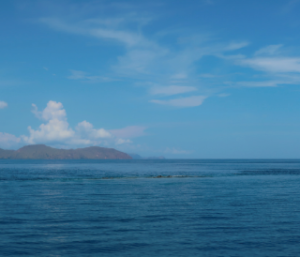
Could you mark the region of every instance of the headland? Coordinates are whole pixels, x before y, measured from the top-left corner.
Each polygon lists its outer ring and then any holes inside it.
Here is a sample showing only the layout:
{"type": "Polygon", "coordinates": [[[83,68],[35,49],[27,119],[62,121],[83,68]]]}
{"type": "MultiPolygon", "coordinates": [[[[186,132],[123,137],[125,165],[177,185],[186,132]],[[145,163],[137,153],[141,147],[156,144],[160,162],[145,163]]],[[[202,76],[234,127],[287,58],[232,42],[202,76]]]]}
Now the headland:
{"type": "Polygon", "coordinates": [[[17,150],[5,150],[0,148],[0,159],[32,159],[30,160],[39,159],[50,159],[55,160],[55,159],[59,160],[70,159],[132,159],[132,157],[125,153],[112,148],[109,148],[94,146],[84,148],[70,149],[59,149],[51,147],[41,144],[37,145],[31,145],[25,146],[17,150]]]}

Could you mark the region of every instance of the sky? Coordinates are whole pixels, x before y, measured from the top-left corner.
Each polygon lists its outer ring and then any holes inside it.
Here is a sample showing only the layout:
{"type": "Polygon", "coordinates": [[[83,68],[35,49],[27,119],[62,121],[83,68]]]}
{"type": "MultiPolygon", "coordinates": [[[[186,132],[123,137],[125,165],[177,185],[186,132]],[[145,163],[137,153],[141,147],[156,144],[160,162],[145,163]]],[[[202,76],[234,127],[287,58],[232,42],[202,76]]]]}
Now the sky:
{"type": "Polygon", "coordinates": [[[60,148],[73,148],[93,146],[111,147],[127,153],[134,153],[145,157],[154,156],[164,156],[168,158],[300,158],[300,0],[267,0],[263,1],[217,0],[180,1],[172,0],[134,1],[62,0],[40,1],[0,1],[0,149],[16,149],[29,144],[43,144],[60,148]]]}

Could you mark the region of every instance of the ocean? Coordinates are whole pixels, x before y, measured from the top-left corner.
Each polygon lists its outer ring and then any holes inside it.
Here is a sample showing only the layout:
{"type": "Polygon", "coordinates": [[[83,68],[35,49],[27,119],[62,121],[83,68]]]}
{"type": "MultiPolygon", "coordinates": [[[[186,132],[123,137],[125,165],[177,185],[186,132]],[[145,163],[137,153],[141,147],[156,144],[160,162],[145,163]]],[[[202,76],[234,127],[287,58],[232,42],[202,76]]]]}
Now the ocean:
{"type": "Polygon", "coordinates": [[[32,161],[0,160],[0,256],[112,256],[116,257],[133,256],[244,256],[300,256],[300,160],[128,160],[32,161]]]}

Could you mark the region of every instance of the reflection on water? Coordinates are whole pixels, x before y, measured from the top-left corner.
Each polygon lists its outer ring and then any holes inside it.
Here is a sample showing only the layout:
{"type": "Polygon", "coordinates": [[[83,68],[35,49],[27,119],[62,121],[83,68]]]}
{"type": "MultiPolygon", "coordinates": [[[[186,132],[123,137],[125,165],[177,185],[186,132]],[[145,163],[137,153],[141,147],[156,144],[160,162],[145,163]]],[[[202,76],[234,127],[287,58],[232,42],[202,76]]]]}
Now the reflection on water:
{"type": "Polygon", "coordinates": [[[0,256],[167,256],[297,256],[299,251],[300,229],[300,199],[299,195],[300,169],[300,160],[156,160],[137,161],[0,161],[0,256]]]}

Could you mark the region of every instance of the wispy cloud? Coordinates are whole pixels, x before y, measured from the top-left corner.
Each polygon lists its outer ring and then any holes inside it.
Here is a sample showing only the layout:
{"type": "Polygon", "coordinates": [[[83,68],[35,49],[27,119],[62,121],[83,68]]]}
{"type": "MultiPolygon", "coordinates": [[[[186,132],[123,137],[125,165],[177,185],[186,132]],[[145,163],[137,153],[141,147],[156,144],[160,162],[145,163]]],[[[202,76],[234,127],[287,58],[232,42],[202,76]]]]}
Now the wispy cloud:
{"type": "Polygon", "coordinates": [[[286,50],[282,44],[278,44],[276,45],[269,45],[258,50],[254,52],[253,57],[247,57],[242,55],[234,57],[231,57],[231,61],[237,65],[239,65],[260,72],[253,76],[253,72],[251,72],[251,76],[247,82],[245,79],[233,82],[225,82],[225,84],[229,84],[235,87],[275,87],[279,85],[283,85],[300,84],[300,57],[286,50]]]}
{"type": "Polygon", "coordinates": [[[67,22],[61,19],[57,18],[40,18],[40,22],[41,22],[49,26],[50,28],[74,34],[84,35],[94,37],[101,39],[114,40],[124,44],[124,45],[128,47],[142,46],[151,46],[152,44],[151,42],[145,39],[142,35],[135,32],[130,31],[119,28],[120,25],[127,21],[123,19],[86,19],[75,22],[67,22]]]}
{"type": "MultiPolygon", "coordinates": [[[[243,48],[249,45],[249,42],[243,41],[232,41],[228,43],[222,43],[216,42],[211,36],[207,35],[199,36],[190,35],[185,38],[180,34],[174,42],[177,47],[171,47],[161,42],[168,33],[162,34],[158,37],[151,36],[150,34],[144,34],[142,28],[154,18],[147,17],[146,22],[142,16],[133,16],[123,13],[117,18],[109,18],[100,17],[84,19],[80,18],[76,20],[59,17],[45,17],[40,19],[40,22],[46,25],[50,28],[68,33],[92,37],[101,40],[110,40],[115,43],[123,46],[123,53],[115,57],[115,61],[105,73],[94,76],[89,75],[87,72],[76,70],[71,70],[71,74],[68,78],[73,80],[100,81],[104,78],[111,77],[117,78],[121,80],[125,79],[129,79],[139,80],[140,83],[151,85],[155,84],[165,86],[151,86],[147,91],[152,95],[168,96],[170,95],[190,93],[192,95],[198,90],[207,88],[210,86],[202,83],[200,78],[195,71],[196,62],[202,58],[209,55],[217,57],[224,55],[224,53],[235,51],[243,48]],[[106,75],[110,72],[110,76],[106,75]]],[[[179,102],[184,100],[153,100],[150,102],[168,105],[181,105],[179,102]]],[[[198,94],[191,98],[192,104],[183,104],[181,106],[192,107],[201,105],[198,94]]],[[[206,97],[210,97],[208,93],[206,97]]]]}
{"type": "Polygon", "coordinates": [[[262,48],[257,51],[256,51],[254,55],[256,56],[267,55],[272,55],[279,54],[280,47],[281,49],[283,46],[282,44],[278,44],[276,45],[270,45],[262,48]]]}
{"type": "Polygon", "coordinates": [[[6,108],[8,105],[6,102],[2,101],[0,101],[0,109],[6,108]]]}
{"type": "Polygon", "coordinates": [[[256,58],[244,59],[239,61],[240,65],[248,66],[254,69],[268,72],[277,73],[284,73],[295,72],[299,73],[300,71],[300,58],[278,57],[266,57],[262,58],[258,57],[254,57],[256,58]]]}
{"type": "Polygon", "coordinates": [[[245,47],[249,45],[250,43],[246,41],[241,41],[243,42],[232,42],[225,47],[224,51],[232,51],[240,49],[245,47]]]}
{"type": "Polygon", "coordinates": [[[231,86],[234,87],[276,87],[282,85],[291,85],[300,84],[300,76],[296,74],[271,74],[274,76],[266,76],[270,78],[266,80],[265,75],[262,80],[254,80],[244,81],[226,82],[226,84],[231,86]]]}
{"type": "MultiPolygon", "coordinates": [[[[57,16],[43,17],[39,21],[52,29],[82,36],[95,38],[102,41],[109,41],[117,46],[121,46],[106,70],[102,70],[101,74],[92,75],[88,72],[77,70],[72,70],[69,79],[95,82],[108,81],[112,78],[145,86],[145,90],[149,93],[149,98],[156,94],[159,99],[153,99],[148,102],[164,105],[186,107],[195,107],[201,105],[204,99],[213,95],[217,95],[224,91],[224,85],[235,87],[274,87],[278,85],[299,83],[294,79],[281,79],[278,75],[295,74],[300,73],[300,57],[293,55],[284,55],[284,46],[280,44],[273,44],[260,48],[251,55],[245,55],[244,48],[251,44],[246,40],[231,40],[227,42],[222,42],[210,33],[185,33],[167,30],[163,28],[152,33],[145,33],[147,27],[156,17],[133,11],[135,6],[118,9],[118,16],[107,18],[104,14],[87,18],[83,16],[57,16]],[[209,71],[202,71],[198,64],[200,60],[208,56],[220,59],[225,62],[226,67],[237,65],[250,68],[252,70],[241,75],[232,75],[232,78],[224,80],[218,73],[221,68],[213,69],[209,71]],[[253,72],[258,72],[264,79],[252,81],[253,72]],[[168,96],[186,94],[190,96],[174,99],[168,99],[168,96]],[[173,44],[165,43],[172,38],[173,44]],[[205,94],[204,98],[198,94],[205,94]],[[234,82],[227,83],[230,79],[234,82]]],[[[121,6],[117,5],[109,8],[118,8],[121,6]]],[[[94,8],[90,4],[90,9],[94,8]]]]}
{"type": "Polygon", "coordinates": [[[282,83],[280,81],[276,81],[271,80],[267,81],[240,81],[233,84],[236,85],[240,87],[275,87],[282,83]]]}
{"type": "Polygon", "coordinates": [[[70,70],[71,74],[72,75],[70,75],[66,78],[74,80],[85,79],[87,78],[87,73],[83,71],[75,70],[70,70]]]}
{"type": "Polygon", "coordinates": [[[193,107],[201,105],[203,102],[207,97],[205,96],[192,96],[188,97],[180,98],[168,100],[152,100],[149,102],[157,104],[171,106],[184,108],[182,107],[193,107]]]}
{"type": "Polygon", "coordinates": [[[151,88],[150,89],[150,94],[155,95],[173,95],[180,94],[197,91],[198,90],[196,87],[186,86],[178,86],[172,85],[174,86],[169,86],[163,87],[155,86],[151,88]]]}
{"type": "Polygon", "coordinates": [[[86,72],[78,70],[70,70],[71,74],[66,78],[73,80],[81,80],[93,82],[99,82],[110,81],[117,80],[108,77],[100,76],[92,76],[90,75],[86,72]]]}

